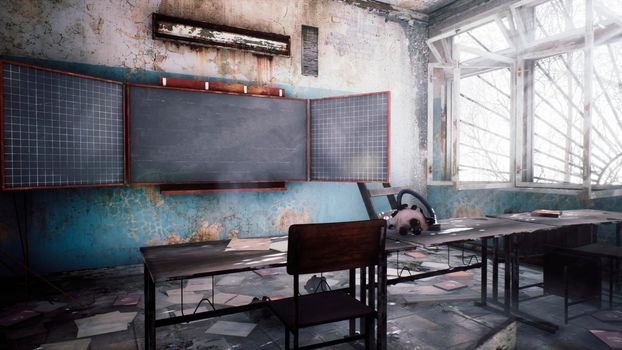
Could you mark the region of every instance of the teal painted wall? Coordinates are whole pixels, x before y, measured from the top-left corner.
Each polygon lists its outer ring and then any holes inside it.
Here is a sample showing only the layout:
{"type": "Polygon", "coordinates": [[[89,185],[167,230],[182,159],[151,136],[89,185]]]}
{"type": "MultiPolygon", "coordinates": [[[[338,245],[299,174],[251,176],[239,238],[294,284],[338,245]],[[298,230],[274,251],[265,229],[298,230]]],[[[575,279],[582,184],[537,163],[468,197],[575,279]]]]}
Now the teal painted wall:
{"type": "MultiPolygon", "coordinates": [[[[501,190],[457,190],[451,186],[428,186],[427,190],[429,203],[434,207],[439,218],[492,215],[541,209],[551,209],[566,210],[587,208],[614,211],[622,211],[622,197],[615,197],[599,199],[585,202],[580,200],[578,196],[501,190]]],[[[613,232],[612,227],[601,227],[599,239],[613,240],[613,232]]]]}
{"type": "MultiPolygon", "coordinates": [[[[144,246],[227,238],[231,236],[248,237],[285,235],[290,224],[306,222],[322,222],[367,219],[367,214],[355,183],[309,183],[287,183],[287,192],[224,193],[193,195],[160,195],[158,186],[125,186],[79,189],[64,189],[0,192],[0,248],[4,252],[2,260],[15,267],[9,260],[22,258],[15,208],[16,203],[22,221],[24,199],[26,200],[30,263],[34,270],[42,273],[95,268],[141,263],[138,247],[144,246]]],[[[116,80],[137,83],[158,83],[161,72],[131,70],[127,69],[5,56],[3,58],[116,80]]],[[[310,98],[341,95],[346,92],[314,89],[298,89],[298,97],[310,98]]],[[[377,200],[378,211],[388,208],[386,201],[377,200]]],[[[206,78],[177,74],[165,74],[169,76],[189,78],[206,78]]],[[[290,93],[291,87],[277,84],[290,93]]],[[[5,266],[0,268],[3,274],[9,273],[5,266]]]]}

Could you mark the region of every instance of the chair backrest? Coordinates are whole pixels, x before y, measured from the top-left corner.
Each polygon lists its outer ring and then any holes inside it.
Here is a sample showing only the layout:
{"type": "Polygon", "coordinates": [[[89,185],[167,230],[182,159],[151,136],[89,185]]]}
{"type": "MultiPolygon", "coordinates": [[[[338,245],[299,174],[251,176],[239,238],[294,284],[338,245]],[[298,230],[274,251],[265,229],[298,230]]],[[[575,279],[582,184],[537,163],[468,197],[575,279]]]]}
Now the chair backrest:
{"type": "Polygon", "coordinates": [[[335,271],[352,269],[376,265],[384,251],[386,231],[386,221],[382,219],[360,221],[314,224],[291,225],[289,229],[287,272],[292,275],[335,271]]]}

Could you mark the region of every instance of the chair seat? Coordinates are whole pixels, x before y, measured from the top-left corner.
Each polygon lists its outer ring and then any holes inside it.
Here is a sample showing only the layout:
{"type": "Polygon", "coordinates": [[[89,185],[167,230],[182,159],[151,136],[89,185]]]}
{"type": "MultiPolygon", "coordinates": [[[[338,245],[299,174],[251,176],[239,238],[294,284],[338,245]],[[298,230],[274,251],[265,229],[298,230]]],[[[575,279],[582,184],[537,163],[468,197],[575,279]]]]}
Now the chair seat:
{"type": "MultiPolygon", "coordinates": [[[[298,328],[303,328],[321,324],[363,317],[375,314],[375,310],[369,307],[360,301],[341,291],[331,291],[300,296],[298,299],[300,309],[298,328]]],[[[294,329],[295,306],[293,297],[269,302],[268,305],[279,319],[283,322],[288,329],[294,329]]]]}

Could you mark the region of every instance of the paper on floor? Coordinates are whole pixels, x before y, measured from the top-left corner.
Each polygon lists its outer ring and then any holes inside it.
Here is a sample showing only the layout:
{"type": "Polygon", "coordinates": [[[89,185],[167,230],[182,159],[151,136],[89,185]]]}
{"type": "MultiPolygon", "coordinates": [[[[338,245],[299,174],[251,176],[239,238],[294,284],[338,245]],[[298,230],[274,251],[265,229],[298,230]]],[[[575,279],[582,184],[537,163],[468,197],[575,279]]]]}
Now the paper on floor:
{"type": "Polygon", "coordinates": [[[125,294],[121,295],[118,295],[113,304],[113,306],[130,306],[137,305],[140,299],[141,295],[139,294],[125,294]]]}
{"type": "Polygon", "coordinates": [[[451,291],[467,287],[467,285],[460,282],[455,281],[451,280],[446,280],[448,281],[445,281],[434,284],[434,288],[435,287],[442,289],[446,291],[451,291]]]}
{"type": "Polygon", "coordinates": [[[271,242],[270,238],[257,238],[243,239],[233,238],[226,247],[225,251],[244,250],[269,250],[271,242]]]}
{"type": "Polygon", "coordinates": [[[275,250],[281,252],[287,252],[288,248],[288,241],[286,240],[283,240],[279,241],[272,241],[270,245],[270,249],[275,250]]]}
{"type": "Polygon", "coordinates": [[[256,327],[256,323],[246,323],[230,321],[217,321],[216,323],[206,330],[206,333],[217,334],[232,336],[243,337],[247,337],[252,331],[256,327]]]}
{"type": "Polygon", "coordinates": [[[211,290],[212,288],[212,277],[207,277],[205,278],[200,278],[192,279],[188,280],[187,284],[184,290],[191,291],[198,291],[211,290]]]}
{"type": "Polygon", "coordinates": [[[245,278],[244,276],[228,275],[227,275],[223,277],[216,283],[216,285],[223,286],[237,286],[241,285],[245,278]]]}
{"type": "Polygon", "coordinates": [[[90,348],[91,338],[81,339],[59,342],[42,344],[39,349],[46,350],[86,350],[90,348]]]}
{"type": "Polygon", "coordinates": [[[124,313],[117,311],[108,313],[102,314],[75,320],[78,330],[77,338],[82,338],[100,334],[102,334],[126,330],[137,314],[137,312],[130,312],[124,313]]]}

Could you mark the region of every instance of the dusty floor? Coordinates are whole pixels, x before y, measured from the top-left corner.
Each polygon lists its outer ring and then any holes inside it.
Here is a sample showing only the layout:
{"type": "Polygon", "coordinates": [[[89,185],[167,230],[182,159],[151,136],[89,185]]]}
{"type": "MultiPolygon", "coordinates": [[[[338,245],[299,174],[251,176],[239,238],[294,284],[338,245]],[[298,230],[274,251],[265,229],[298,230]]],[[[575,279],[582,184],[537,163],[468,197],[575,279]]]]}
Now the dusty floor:
{"type": "MultiPolygon", "coordinates": [[[[117,296],[127,293],[142,293],[142,268],[135,266],[64,275],[53,282],[86,306],[78,307],[67,297],[37,282],[31,301],[5,307],[3,312],[37,308],[41,315],[10,327],[1,328],[0,349],[34,349],[43,344],[76,339],[79,330],[74,320],[115,311],[138,313],[126,330],[87,337],[91,349],[139,349],[143,348],[144,324],[143,299],[136,306],[112,306],[117,296]],[[63,306],[51,305],[48,301],[69,303],[63,306]]],[[[479,296],[480,281],[479,270],[464,272],[389,287],[388,328],[388,349],[470,349],[493,328],[508,320],[505,316],[474,305],[479,296]],[[448,280],[464,283],[468,287],[448,292],[433,285],[448,280]]],[[[259,312],[251,314],[245,313],[157,329],[158,349],[283,349],[284,331],[276,318],[259,312]],[[257,324],[247,337],[231,336],[209,333],[208,329],[219,320],[257,324]]],[[[597,309],[580,305],[572,308],[572,313],[588,311],[586,315],[573,320],[565,327],[562,318],[562,299],[554,296],[547,296],[522,303],[521,310],[532,312],[561,326],[557,333],[550,334],[523,324],[518,327],[518,349],[608,349],[606,345],[589,333],[589,329],[622,329],[622,322],[602,323],[590,314],[597,309]]],[[[222,303],[234,304],[246,302],[245,296],[291,296],[291,279],[282,267],[271,276],[261,276],[254,272],[243,273],[215,278],[215,293],[222,303]],[[235,299],[223,292],[242,296],[235,299]]],[[[408,266],[415,271],[424,271],[447,267],[447,249],[417,251],[425,254],[416,258],[400,254],[399,259],[400,266],[408,266]]],[[[157,318],[163,318],[180,311],[179,294],[174,294],[180,283],[158,284],[157,318]]],[[[347,323],[307,329],[301,333],[301,344],[346,335],[347,323]]],[[[521,268],[521,284],[541,282],[542,274],[536,267],[521,268]]],[[[324,275],[332,288],[346,285],[346,274],[340,273],[324,275]]],[[[211,287],[211,280],[205,280],[191,294],[211,296],[211,291],[202,289],[211,287]]],[[[460,250],[451,249],[451,265],[460,265],[463,260],[460,250]]],[[[522,290],[524,297],[542,294],[538,287],[522,290]]],[[[395,254],[389,261],[389,275],[397,273],[395,254]]],[[[333,346],[334,349],[362,349],[362,344],[333,346]]],[[[13,293],[2,298],[5,302],[23,292],[12,289],[13,293]]],[[[302,285],[309,279],[301,278],[302,285]]],[[[193,307],[186,303],[185,309],[193,307]]],[[[186,300],[196,296],[190,295],[186,300]]]]}

